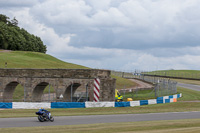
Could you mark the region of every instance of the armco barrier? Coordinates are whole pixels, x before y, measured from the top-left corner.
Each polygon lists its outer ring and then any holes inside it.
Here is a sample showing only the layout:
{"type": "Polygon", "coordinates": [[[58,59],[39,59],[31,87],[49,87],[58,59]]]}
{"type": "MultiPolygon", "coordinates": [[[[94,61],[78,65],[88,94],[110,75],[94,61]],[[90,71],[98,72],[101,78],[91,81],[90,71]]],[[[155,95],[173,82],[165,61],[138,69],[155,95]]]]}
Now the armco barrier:
{"type": "Polygon", "coordinates": [[[130,107],[130,102],[115,102],[115,107],[130,107]]]}
{"type": "Polygon", "coordinates": [[[51,108],[85,108],[85,103],[75,102],[55,102],[51,103],[51,108]]]}
{"type": "Polygon", "coordinates": [[[12,103],[8,103],[0,102],[0,108],[12,108],[12,103]]]}
{"type": "Polygon", "coordinates": [[[159,97],[156,99],[144,100],[125,102],[87,102],[83,103],[77,102],[61,102],[43,103],[39,103],[33,102],[35,103],[29,102],[16,102],[8,103],[0,102],[0,108],[5,108],[22,109],[38,109],[42,107],[45,108],[82,108],[99,107],[130,107],[146,105],[156,104],[169,103],[173,102],[177,102],[177,98],[183,97],[182,96],[182,94],[175,94],[177,95],[173,95],[167,96],[159,97]]]}

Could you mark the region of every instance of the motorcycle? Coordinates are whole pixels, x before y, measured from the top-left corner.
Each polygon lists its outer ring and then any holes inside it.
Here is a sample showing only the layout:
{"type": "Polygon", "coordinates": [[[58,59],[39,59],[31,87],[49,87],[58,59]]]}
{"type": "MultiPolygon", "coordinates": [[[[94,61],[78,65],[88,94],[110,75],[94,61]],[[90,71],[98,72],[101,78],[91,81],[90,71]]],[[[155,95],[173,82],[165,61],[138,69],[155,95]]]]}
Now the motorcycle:
{"type": "Polygon", "coordinates": [[[48,111],[46,112],[42,111],[38,111],[37,113],[36,111],[36,115],[38,115],[38,119],[40,122],[49,121],[53,122],[54,120],[53,116],[50,115],[52,114],[48,111]]]}

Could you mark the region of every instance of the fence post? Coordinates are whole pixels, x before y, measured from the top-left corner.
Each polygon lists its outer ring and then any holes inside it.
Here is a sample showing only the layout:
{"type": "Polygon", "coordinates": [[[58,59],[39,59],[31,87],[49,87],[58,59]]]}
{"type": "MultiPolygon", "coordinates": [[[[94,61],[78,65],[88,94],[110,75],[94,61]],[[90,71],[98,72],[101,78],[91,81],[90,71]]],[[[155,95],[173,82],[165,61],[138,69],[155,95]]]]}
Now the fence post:
{"type": "Polygon", "coordinates": [[[86,101],[88,101],[88,82],[86,85],[86,101]]]}
{"type": "Polygon", "coordinates": [[[24,102],[26,102],[26,85],[24,83],[24,102]]]}
{"type": "Polygon", "coordinates": [[[154,87],[155,91],[155,96],[157,99],[157,84],[155,84],[155,89],[154,87]]]}
{"type": "Polygon", "coordinates": [[[49,93],[48,100],[50,103],[50,83],[49,86],[49,93]]]}
{"type": "Polygon", "coordinates": [[[73,82],[71,85],[71,103],[73,99],[72,89],[73,91],[73,82]]]}

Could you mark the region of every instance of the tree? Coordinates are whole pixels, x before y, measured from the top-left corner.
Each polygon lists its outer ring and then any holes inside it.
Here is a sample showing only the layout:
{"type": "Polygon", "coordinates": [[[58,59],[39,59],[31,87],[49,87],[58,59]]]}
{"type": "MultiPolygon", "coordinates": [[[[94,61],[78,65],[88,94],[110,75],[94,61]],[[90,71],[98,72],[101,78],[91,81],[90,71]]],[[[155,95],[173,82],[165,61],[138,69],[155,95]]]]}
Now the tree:
{"type": "Polygon", "coordinates": [[[10,18],[5,15],[1,14],[0,14],[0,22],[2,22],[6,24],[9,22],[8,20],[10,18]]]}
{"type": "Polygon", "coordinates": [[[12,21],[11,19],[11,24],[15,26],[18,26],[18,20],[14,17],[12,21]]]}
{"type": "Polygon", "coordinates": [[[25,51],[30,51],[46,53],[47,50],[46,45],[43,44],[42,40],[38,37],[27,32],[25,29],[18,27],[18,21],[14,16],[13,20],[9,21],[9,18],[5,15],[0,14],[0,49],[16,50],[25,51]]]}

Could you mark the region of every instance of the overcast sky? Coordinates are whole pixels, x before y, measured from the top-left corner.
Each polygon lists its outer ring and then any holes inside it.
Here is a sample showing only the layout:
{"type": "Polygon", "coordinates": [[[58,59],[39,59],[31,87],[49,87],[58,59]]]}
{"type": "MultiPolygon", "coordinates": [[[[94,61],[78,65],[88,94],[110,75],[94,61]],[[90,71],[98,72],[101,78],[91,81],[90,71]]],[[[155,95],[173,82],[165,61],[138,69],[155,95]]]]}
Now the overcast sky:
{"type": "Polygon", "coordinates": [[[15,17],[19,22],[20,27],[35,35],[39,36],[47,47],[47,53],[55,57],[64,61],[82,65],[93,68],[98,68],[119,70],[134,71],[135,69],[144,70],[188,69],[200,70],[200,7],[199,9],[200,0],[0,0],[0,14],[4,14],[12,19],[15,17]]]}

